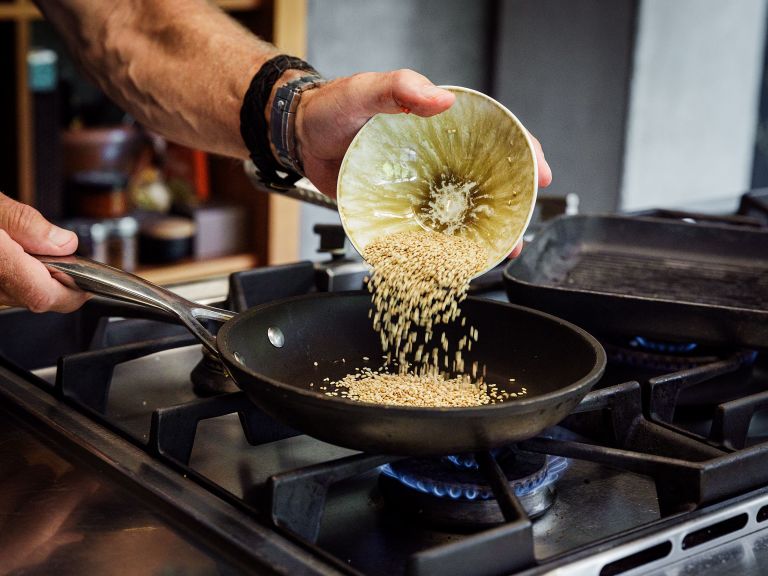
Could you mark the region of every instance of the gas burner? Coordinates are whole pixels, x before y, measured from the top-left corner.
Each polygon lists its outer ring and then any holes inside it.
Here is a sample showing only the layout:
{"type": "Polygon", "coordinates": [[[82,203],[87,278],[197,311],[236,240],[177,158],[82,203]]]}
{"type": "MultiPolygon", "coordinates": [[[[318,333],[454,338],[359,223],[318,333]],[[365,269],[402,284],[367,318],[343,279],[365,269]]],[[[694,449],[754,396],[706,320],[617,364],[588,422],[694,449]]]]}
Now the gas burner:
{"type": "Polygon", "coordinates": [[[610,362],[617,364],[649,370],[666,371],[678,371],[697,367],[719,361],[732,356],[737,353],[744,355],[744,365],[753,363],[757,353],[750,351],[738,351],[733,349],[708,347],[692,342],[678,342],[654,340],[639,336],[635,336],[627,341],[602,341],[610,362]]]}
{"type": "MultiPolygon", "coordinates": [[[[439,459],[417,458],[403,460],[383,466],[380,478],[380,487],[385,498],[407,513],[415,514],[426,523],[440,527],[463,531],[485,528],[502,523],[503,518],[490,486],[472,455],[458,455],[439,459]]],[[[555,495],[554,484],[568,464],[566,458],[521,452],[511,448],[494,451],[496,459],[530,518],[541,516],[554,502],[555,495]]]]}
{"type": "Polygon", "coordinates": [[[199,396],[206,397],[226,393],[234,392],[238,390],[237,386],[228,374],[221,361],[204,347],[202,349],[202,357],[200,361],[191,372],[190,377],[193,384],[193,391],[199,396]]]}
{"type": "Polygon", "coordinates": [[[692,352],[699,346],[694,342],[682,343],[658,341],[645,338],[640,336],[637,336],[630,341],[629,345],[634,348],[651,352],[657,352],[665,354],[684,354],[692,352]]]}

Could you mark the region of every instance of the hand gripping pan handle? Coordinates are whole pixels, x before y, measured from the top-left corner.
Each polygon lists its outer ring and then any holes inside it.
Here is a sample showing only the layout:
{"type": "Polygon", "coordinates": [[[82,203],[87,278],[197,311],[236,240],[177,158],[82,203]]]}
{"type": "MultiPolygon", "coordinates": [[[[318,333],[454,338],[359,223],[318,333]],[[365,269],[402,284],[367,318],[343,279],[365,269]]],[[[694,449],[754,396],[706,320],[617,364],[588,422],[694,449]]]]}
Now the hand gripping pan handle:
{"type": "Polygon", "coordinates": [[[72,279],[77,286],[86,291],[96,294],[143,305],[162,310],[177,318],[213,353],[218,356],[216,338],[201,324],[200,319],[224,322],[234,317],[234,313],[213,307],[198,304],[188,300],[168,290],[129,273],[86,258],[74,256],[57,257],[49,256],[36,256],[57,279],[61,280],[61,273],[72,279]]]}

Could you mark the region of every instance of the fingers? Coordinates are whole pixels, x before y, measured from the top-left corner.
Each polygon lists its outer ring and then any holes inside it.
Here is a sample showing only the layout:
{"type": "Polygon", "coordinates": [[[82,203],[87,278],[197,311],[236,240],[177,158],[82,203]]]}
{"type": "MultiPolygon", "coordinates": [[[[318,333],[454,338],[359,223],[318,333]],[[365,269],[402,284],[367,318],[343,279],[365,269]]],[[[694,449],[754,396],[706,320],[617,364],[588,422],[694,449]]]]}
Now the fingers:
{"type": "Polygon", "coordinates": [[[0,228],[4,231],[27,252],[35,254],[48,255],[68,255],[73,253],[77,247],[77,236],[72,232],[58,227],[50,223],[35,209],[27,205],[15,201],[0,193],[0,228]]]}
{"type": "Polygon", "coordinates": [[[35,312],[55,311],[60,312],[70,312],[79,308],[89,298],[84,292],[66,287],[53,278],[45,266],[22,249],[21,245],[14,241],[5,230],[0,229],[0,304],[25,307],[35,312]]]}
{"type": "Polygon", "coordinates": [[[538,171],[538,183],[539,187],[546,187],[550,185],[552,181],[552,171],[545,158],[541,144],[536,137],[529,133],[529,135],[532,141],[534,150],[536,156],[538,171]]]}
{"type": "Polygon", "coordinates": [[[53,311],[70,312],[80,307],[87,299],[87,295],[81,291],[66,287],[52,277],[44,265],[27,253],[46,255],[68,255],[74,252],[77,246],[77,238],[75,234],[51,224],[36,210],[0,194],[0,304],[26,307],[35,312],[53,311]]]}
{"type": "MultiPolygon", "coordinates": [[[[306,175],[319,190],[331,197],[335,196],[339,167],[349,145],[362,126],[373,116],[380,113],[394,114],[406,112],[428,117],[447,110],[454,102],[455,96],[452,92],[435,86],[425,77],[411,70],[404,69],[385,73],[364,73],[331,81],[323,87],[305,92],[302,97],[296,116],[296,138],[306,175]]],[[[552,173],[537,139],[531,137],[537,161],[539,187],[547,187],[552,179],[552,173]]]]}
{"type": "Polygon", "coordinates": [[[524,241],[520,240],[509,255],[507,257],[511,259],[516,258],[521,254],[523,247],[523,242],[524,241]]]}
{"type": "Polygon", "coordinates": [[[386,73],[365,73],[335,80],[316,90],[310,90],[304,93],[296,116],[296,138],[306,174],[318,189],[329,196],[335,195],[339,166],[350,143],[360,128],[373,116],[379,113],[393,114],[407,112],[423,116],[432,116],[445,110],[452,105],[455,98],[451,92],[438,88],[422,75],[410,70],[400,70],[386,73]]]}
{"type": "Polygon", "coordinates": [[[425,77],[411,70],[404,69],[385,73],[365,73],[351,77],[351,88],[358,97],[359,114],[370,116],[379,113],[398,113],[405,112],[427,117],[437,114],[449,108],[455,100],[454,94],[436,86],[425,77]]]}
{"type": "MultiPolygon", "coordinates": [[[[412,113],[427,117],[443,112],[453,104],[455,96],[452,92],[435,86],[425,77],[411,70],[404,69],[385,73],[367,73],[354,76],[350,79],[354,93],[358,95],[359,110],[356,115],[371,116],[377,113],[412,113]]],[[[540,142],[531,134],[538,167],[540,188],[548,186],[552,180],[552,171],[546,160],[540,142]]]]}

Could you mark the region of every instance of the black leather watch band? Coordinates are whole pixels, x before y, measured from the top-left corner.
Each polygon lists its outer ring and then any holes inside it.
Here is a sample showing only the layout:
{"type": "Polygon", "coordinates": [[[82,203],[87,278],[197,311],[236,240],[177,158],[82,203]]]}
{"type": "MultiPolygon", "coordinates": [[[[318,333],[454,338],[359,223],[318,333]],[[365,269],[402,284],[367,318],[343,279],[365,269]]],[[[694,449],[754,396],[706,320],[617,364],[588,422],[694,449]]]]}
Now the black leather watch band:
{"type": "Polygon", "coordinates": [[[319,76],[317,72],[312,66],[300,59],[285,55],[278,55],[263,64],[252,80],[243,100],[240,113],[240,131],[245,144],[264,184],[274,189],[283,189],[291,187],[301,176],[278,163],[271,151],[266,115],[266,107],[274,85],[285,71],[291,69],[304,71],[319,76]]]}

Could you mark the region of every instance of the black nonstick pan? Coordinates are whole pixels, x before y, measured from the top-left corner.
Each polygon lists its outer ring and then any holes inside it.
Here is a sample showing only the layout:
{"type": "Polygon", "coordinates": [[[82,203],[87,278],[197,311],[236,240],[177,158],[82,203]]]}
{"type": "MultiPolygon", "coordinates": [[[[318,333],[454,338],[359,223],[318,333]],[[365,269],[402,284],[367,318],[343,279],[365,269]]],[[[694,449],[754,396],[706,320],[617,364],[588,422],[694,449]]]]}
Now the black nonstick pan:
{"type": "Polygon", "coordinates": [[[558,218],[539,231],[520,256],[505,267],[504,281],[510,302],[532,307],[564,318],[600,335],[639,336],[652,339],[759,348],[768,348],[768,232],[742,227],[624,216],[581,215],[558,218]]]}
{"type": "MultiPolygon", "coordinates": [[[[291,427],[327,442],[363,451],[397,455],[442,455],[487,449],[530,438],[563,419],[574,408],[604,372],[606,357],[601,345],[588,333],[556,317],[514,305],[470,298],[462,305],[468,324],[477,328],[480,335],[466,361],[487,365],[487,380],[511,391],[528,390],[526,395],[500,403],[469,408],[421,408],[366,404],[326,395],[327,383],[365,366],[378,367],[382,361],[381,345],[368,316],[372,298],[365,292],[312,294],[269,303],[238,314],[195,304],[129,274],[85,259],[40,257],[58,279],[75,282],[86,290],[158,308],[176,316],[224,363],[236,382],[262,410],[291,427]],[[215,337],[206,330],[199,319],[225,322],[215,337]]],[[[458,324],[448,328],[449,340],[459,328],[458,324]]]]}

